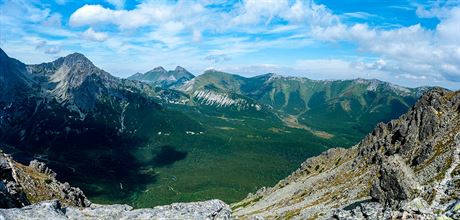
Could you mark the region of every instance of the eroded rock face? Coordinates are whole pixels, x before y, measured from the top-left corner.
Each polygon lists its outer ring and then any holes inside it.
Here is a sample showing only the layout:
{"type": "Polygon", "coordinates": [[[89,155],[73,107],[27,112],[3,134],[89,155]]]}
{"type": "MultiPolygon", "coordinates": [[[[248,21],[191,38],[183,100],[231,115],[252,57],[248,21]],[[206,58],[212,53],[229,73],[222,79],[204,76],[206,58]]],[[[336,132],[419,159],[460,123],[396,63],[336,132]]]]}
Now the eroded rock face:
{"type": "Polygon", "coordinates": [[[460,204],[456,210],[454,205],[460,203],[460,91],[452,92],[442,89],[433,89],[423,95],[419,101],[405,114],[398,119],[378,124],[372,133],[368,135],[358,144],[350,149],[331,149],[317,157],[308,159],[299,169],[273,187],[260,191],[233,205],[236,217],[268,219],[277,218],[308,219],[313,218],[324,219],[433,219],[437,217],[456,219],[460,214],[460,204]]]}
{"type": "Polygon", "coordinates": [[[67,206],[87,207],[91,204],[82,191],[78,188],[72,187],[67,183],[62,183],[55,179],[56,173],[47,167],[44,163],[33,160],[28,167],[16,162],[7,155],[0,152],[0,175],[1,179],[0,184],[0,208],[10,208],[21,207],[44,200],[57,199],[63,204],[67,206]]]}
{"type": "Polygon", "coordinates": [[[219,200],[212,200],[203,202],[183,203],[176,203],[169,205],[156,207],[148,209],[134,209],[130,206],[126,205],[92,205],[86,208],[70,207],[63,208],[57,199],[52,201],[46,201],[22,208],[6,209],[0,210],[0,218],[11,219],[78,219],[82,220],[111,219],[178,219],[203,220],[202,219],[228,220],[232,219],[231,210],[228,205],[219,200]]]}
{"type": "Polygon", "coordinates": [[[11,166],[7,157],[0,155],[0,179],[1,177],[0,186],[0,208],[20,207],[26,205],[30,204],[20,186],[15,180],[13,176],[13,171],[11,166]]]}
{"type": "Polygon", "coordinates": [[[384,160],[380,166],[379,180],[374,184],[371,190],[370,194],[372,198],[387,206],[392,207],[398,207],[401,201],[404,201],[412,198],[420,193],[419,191],[421,188],[419,183],[416,178],[414,173],[411,168],[407,166],[402,158],[397,154],[389,157],[384,160]]]}

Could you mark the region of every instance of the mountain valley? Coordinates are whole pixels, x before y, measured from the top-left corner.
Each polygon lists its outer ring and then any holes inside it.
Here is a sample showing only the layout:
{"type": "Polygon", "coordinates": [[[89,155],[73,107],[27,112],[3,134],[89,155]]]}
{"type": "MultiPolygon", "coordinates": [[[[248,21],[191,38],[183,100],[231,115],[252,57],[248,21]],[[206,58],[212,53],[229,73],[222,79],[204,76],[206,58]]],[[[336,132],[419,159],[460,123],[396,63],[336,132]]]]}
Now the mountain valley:
{"type": "Polygon", "coordinates": [[[32,158],[45,162],[59,174],[59,178],[81,188],[91,201],[98,203],[126,203],[135,207],[144,207],[217,198],[229,203],[238,201],[260,187],[272,185],[289,174],[306,158],[318,155],[329,148],[337,146],[352,146],[368,133],[376,123],[394,119],[407,110],[427,88],[410,89],[375,80],[314,81],[305,78],[287,77],[269,74],[249,78],[212,70],[195,77],[180,66],[173,71],[156,68],[144,74],[137,74],[130,78],[144,76],[133,80],[117,78],[98,68],[82,54],[72,54],[49,63],[27,65],[9,57],[1,50],[2,86],[1,112],[2,118],[1,125],[2,149],[19,161],[27,164],[32,158]]]}

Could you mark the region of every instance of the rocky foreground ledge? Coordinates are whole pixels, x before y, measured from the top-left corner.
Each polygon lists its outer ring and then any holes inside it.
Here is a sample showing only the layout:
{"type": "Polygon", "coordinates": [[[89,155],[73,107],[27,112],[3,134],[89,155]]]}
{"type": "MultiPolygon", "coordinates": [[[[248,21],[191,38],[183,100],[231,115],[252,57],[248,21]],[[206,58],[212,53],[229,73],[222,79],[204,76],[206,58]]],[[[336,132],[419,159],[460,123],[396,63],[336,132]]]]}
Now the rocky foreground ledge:
{"type": "Polygon", "coordinates": [[[150,219],[194,219],[198,220],[205,219],[227,220],[232,219],[231,214],[231,209],[223,202],[219,200],[212,200],[203,202],[183,203],[176,203],[169,205],[143,209],[134,209],[130,206],[126,205],[99,205],[93,204],[89,207],[61,207],[61,203],[56,200],[42,202],[21,208],[5,209],[0,209],[0,219],[51,219],[55,220],[66,219],[92,220],[101,219],[150,219]]]}

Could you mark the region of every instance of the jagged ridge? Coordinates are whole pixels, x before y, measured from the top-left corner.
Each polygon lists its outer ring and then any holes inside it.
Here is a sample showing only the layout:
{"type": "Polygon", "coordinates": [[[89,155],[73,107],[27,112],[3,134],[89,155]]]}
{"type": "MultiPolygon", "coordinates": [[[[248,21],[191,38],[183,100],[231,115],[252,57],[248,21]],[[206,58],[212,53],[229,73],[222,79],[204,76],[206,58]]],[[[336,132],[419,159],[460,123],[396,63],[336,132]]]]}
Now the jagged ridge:
{"type": "Polygon", "coordinates": [[[137,73],[127,78],[131,80],[136,80],[147,83],[153,86],[165,88],[175,88],[181,86],[189,81],[194,78],[194,75],[181,66],[178,66],[173,70],[166,71],[163,67],[159,66],[147,72],[143,73],[137,73]]]}
{"type": "Polygon", "coordinates": [[[254,195],[250,195],[243,201],[233,205],[236,215],[245,218],[260,216],[267,218],[290,218],[299,219],[314,218],[327,219],[332,217],[338,219],[356,218],[373,219],[387,219],[393,217],[411,216],[415,218],[432,218],[436,215],[457,216],[453,209],[459,203],[460,189],[460,168],[458,164],[460,121],[460,92],[451,92],[441,89],[435,89],[426,93],[409,112],[387,124],[380,124],[357,145],[350,149],[331,149],[317,157],[308,159],[298,170],[272,188],[261,189],[254,195]]]}

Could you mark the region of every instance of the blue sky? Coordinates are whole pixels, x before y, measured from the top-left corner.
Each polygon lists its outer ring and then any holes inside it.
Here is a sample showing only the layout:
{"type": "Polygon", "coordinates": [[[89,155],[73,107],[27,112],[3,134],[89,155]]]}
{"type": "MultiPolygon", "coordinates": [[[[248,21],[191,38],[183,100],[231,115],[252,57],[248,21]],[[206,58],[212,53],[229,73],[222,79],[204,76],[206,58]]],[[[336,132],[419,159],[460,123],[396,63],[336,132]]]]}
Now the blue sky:
{"type": "Polygon", "coordinates": [[[180,64],[196,75],[211,68],[247,76],[273,72],[284,75],[303,76],[315,79],[375,78],[407,86],[437,85],[460,90],[460,1],[349,0],[345,1],[329,0],[234,0],[230,1],[218,0],[98,0],[0,0],[0,47],[11,56],[27,63],[38,63],[50,61],[73,52],[83,53],[98,66],[118,77],[126,77],[137,72],[145,72],[159,65],[171,69],[180,64]]]}

